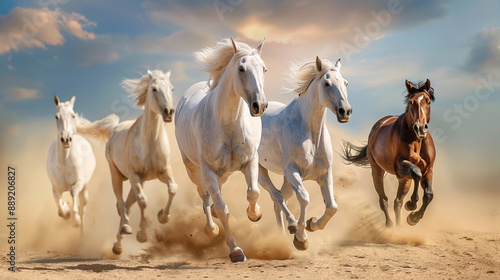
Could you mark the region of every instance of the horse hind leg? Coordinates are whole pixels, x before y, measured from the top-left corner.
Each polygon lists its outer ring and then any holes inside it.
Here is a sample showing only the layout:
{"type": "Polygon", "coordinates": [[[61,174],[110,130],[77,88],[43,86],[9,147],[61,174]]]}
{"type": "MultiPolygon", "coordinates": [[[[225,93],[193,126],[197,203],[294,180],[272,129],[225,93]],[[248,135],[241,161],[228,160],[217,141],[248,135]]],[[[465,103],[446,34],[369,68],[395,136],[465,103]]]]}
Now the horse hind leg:
{"type": "Polygon", "coordinates": [[[409,190],[411,186],[412,181],[408,179],[399,179],[399,184],[398,188],[397,195],[394,201],[394,208],[396,220],[396,225],[401,225],[401,210],[404,199],[409,190]]]}
{"type": "Polygon", "coordinates": [[[170,208],[174,197],[178,189],[178,186],[174,179],[174,177],[172,169],[170,165],[167,165],[167,167],[165,173],[159,178],[163,183],[167,184],[169,196],[166,206],[158,212],[158,221],[162,224],[163,224],[167,223],[170,217],[170,208]]]}
{"type": "MultiPolygon", "coordinates": [[[[268,170],[263,167],[259,164],[259,173],[258,180],[260,184],[264,189],[268,191],[274,203],[274,209],[278,226],[280,228],[285,232],[282,214],[284,212],[289,225],[288,228],[291,234],[295,233],[297,229],[297,222],[291,213],[286,206],[286,203],[281,192],[276,188],[269,177],[268,170]]],[[[286,183],[289,187],[289,185],[284,177],[284,184],[286,183]]]]}
{"type": "Polygon", "coordinates": [[[390,218],[388,208],[388,199],[385,193],[383,180],[384,172],[380,167],[376,166],[372,166],[372,177],[376,191],[379,197],[379,203],[380,207],[384,213],[386,220],[386,227],[392,227],[393,223],[391,219],[390,218]]]}
{"type": "Polygon", "coordinates": [[[120,255],[122,252],[122,247],[121,243],[122,239],[122,234],[132,234],[132,229],[129,223],[126,206],[123,200],[123,184],[124,178],[120,172],[113,163],[110,162],[109,164],[112,181],[113,190],[117,201],[116,208],[117,206],[117,211],[120,217],[120,221],[117,235],[116,240],[113,246],[112,250],[115,255],[120,255]]]}
{"type": "Polygon", "coordinates": [[[298,170],[293,166],[289,166],[284,170],[285,176],[290,185],[295,192],[300,206],[300,216],[298,222],[298,228],[295,234],[293,243],[297,250],[306,250],[308,247],[308,236],[305,229],[306,227],[306,223],[307,207],[310,201],[309,194],[303,185],[301,176],[298,170]]]}

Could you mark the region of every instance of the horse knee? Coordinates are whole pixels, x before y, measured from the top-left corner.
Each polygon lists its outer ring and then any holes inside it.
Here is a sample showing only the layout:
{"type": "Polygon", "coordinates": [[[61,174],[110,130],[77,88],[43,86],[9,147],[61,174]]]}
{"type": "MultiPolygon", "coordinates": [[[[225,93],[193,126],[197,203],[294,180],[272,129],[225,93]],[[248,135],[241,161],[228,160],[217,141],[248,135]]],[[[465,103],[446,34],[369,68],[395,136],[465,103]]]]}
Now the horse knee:
{"type": "Polygon", "coordinates": [[[168,189],[169,195],[175,195],[178,189],[178,185],[175,183],[169,183],[168,185],[168,189]]]}
{"type": "Polygon", "coordinates": [[[424,195],[424,199],[427,200],[428,203],[432,201],[434,194],[431,192],[426,192],[424,195]]]}
{"type": "Polygon", "coordinates": [[[147,206],[147,199],[145,195],[143,194],[138,194],[137,197],[137,201],[139,205],[139,206],[141,209],[145,209],[147,206]]]}

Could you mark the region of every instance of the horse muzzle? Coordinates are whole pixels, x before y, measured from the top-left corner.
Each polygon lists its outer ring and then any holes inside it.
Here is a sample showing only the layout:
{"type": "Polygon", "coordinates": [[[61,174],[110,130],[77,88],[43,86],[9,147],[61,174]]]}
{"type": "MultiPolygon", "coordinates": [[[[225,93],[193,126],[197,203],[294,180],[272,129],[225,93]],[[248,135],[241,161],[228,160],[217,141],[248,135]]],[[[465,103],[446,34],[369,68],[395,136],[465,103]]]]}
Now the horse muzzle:
{"type": "Polygon", "coordinates": [[[164,122],[168,122],[166,123],[172,122],[175,109],[164,108],[162,112],[162,115],[164,122]]]}
{"type": "Polygon", "coordinates": [[[350,107],[347,108],[343,107],[339,107],[337,110],[336,114],[338,122],[340,123],[344,123],[348,122],[352,113],[352,108],[350,107]]]}
{"type": "Polygon", "coordinates": [[[63,146],[63,148],[68,149],[66,148],[70,148],[70,142],[72,142],[72,138],[70,137],[64,138],[66,137],[61,137],[60,140],[63,146]]]}
{"type": "Polygon", "coordinates": [[[250,108],[251,115],[255,117],[258,117],[263,115],[268,106],[268,102],[256,102],[258,101],[251,103],[250,108]]]}
{"type": "Polygon", "coordinates": [[[428,129],[428,124],[426,123],[422,125],[420,122],[418,122],[414,124],[413,129],[417,137],[417,138],[421,139],[425,139],[427,135],[428,129]]]}

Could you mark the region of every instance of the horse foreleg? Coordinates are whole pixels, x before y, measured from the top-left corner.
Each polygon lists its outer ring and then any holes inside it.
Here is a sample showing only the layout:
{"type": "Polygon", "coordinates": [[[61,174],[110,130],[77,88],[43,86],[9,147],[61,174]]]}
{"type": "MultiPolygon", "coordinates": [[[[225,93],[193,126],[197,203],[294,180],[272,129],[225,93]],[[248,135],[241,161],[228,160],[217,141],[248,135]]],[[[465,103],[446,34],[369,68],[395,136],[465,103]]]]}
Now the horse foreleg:
{"type": "Polygon", "coordinates": [[[322,217],[318,219],[314,217],[310,218],[307,222],[307,229],[310,231],[314,231],[319,229],[322,230],[333,216],[337,212],[338,206],[334,199],[333,180],[332,170],[330,170],[322,176],[318,183],[320,185],[323,198],[325,205],[325,211],[322,217]]]}
{"type": "Polygon", "coordinates": [[[252,222],[256,222],[260,220],[262,216],[262,211],[260,207],[257,202],[260,195],[260,190],[258,186],[258,179],[259,171],[258,158],[255,158],[249,162],[242,171],[244,173],[247,184],[247,200],[249,204],[247,211],[247,216],[252,222]]]}
{"type": "Polygon", "coordinates": [[[379,197],[379,203],[380,207],[384,213],[386,220],[386,227],[392,227],[393,223],[391,219],[390,218],[388,210],[388,199],[385,193],[383,180],[384,172],[380,167],[376,166],[372,166],[372,177],[376,191],[379,197]]]}
{"type": "Polygon", "coordinates": [[[402,158],[399,159],[398,166],[398,178],[406,178],[411,177],[414,181],[414,187],[412,195],[409,201],[405,205],[405,209],[409,211],[415,210],[417,207],[417,203],[419,199],[418,194],[418,190],[422,174],[419,168],[415,165],[409,161],[402,158]]]}
{"type": "Polygon", "coordinates": [[[268,191],[274,203],[274,209],[278,225],[284,232],[285,230],[284,225],[282,217],[282,210],[284,213],[288,223],[288,229],[292,235],[297,231],[297,222],[287,207],[284,199],[281,193],[274,185],[269,177],[268,170],[263,167],[259,164],[259,173],[258,180],[260,184],[264,189],[268,191]]]}
{"type": "Polygon", "coordinates": [[[72,223],[74,227],[80,227],[81,225],[81,217],[79,213],[79,197],[84,185],[82,180],[77,180],[77,181],[71,188],[70,193],[72,197],[73,201],[72,211],[71,211],[73,215],[73,223],[72,223]]]}
{"type": "Polygon", "coordinates": [[[427,207],[432,200],[433,198],[432,181],[433,177],[433,173],[432,169],[427,172],[422,179],[421,185],[424,190],[423,201],[421,208],[416,212],[413,212],[408,216],[407,221],[410,225],[415,225],[423,216],[425,212],[427,207]]]}
{"type": "Polygon", "coordinates": [[[219,177],[216,172],[207,166],[201,166],[201,177],[203,184],[204,188],[212,198],[214,205],[215,211],[224,228],[225,237],[227,246],[230,248],[230,257],[232,262],[237,262],[246,260],[245,256],[242,249],[238,247],[232,234],[230,230],[229,223],[229,211],[227,206],[224,202],[222,198],[219,186],[219,177]]]}
{"type": "Polygon", "coordinates": [[[62,194],[57,187],[58,186],[53,185],[53,195],[58,208],[58,215],[64,219],[66,220],[70,218],[71,217],[71,213],[69,209],[68,205],[62,198],[62,194]]]}
{"type": "Polygon", "coordinates": [[[121,254],[122,250],[121,239],[122,241],[122,234],[132,234],[132,229],[129,224],[129,220],[127,214],[127,210],[124,203],[123,198],[123,182],[124,178],[113,163],[109,163],[112,181],[113,191],[117,200],[117,211],[120,217],[120,221],[116,240],[112,249],[113,253],[117,255],[121,254]]]}
{"type": "Polygon", "coordinates": [[[81,233],[83,233],[84,227],[84,216],[88,199],[88,190],[87,185],[84,185],[83,189],[82,190],[79,194],[79,198],[80,202],[79,207],[79,211],[78,211],[81,217],[81,233]]]}
{"type": "Polygon", "coordinates": [[[394,208],[396,220],[396,225],[401,225],[401,210],[404,199],[409,190],[411,186],[411,180],[407,179],[399,179],[399,184],[398,188],[397,195],[394,201],[394,208]]]}
{"type": "Polygon", "coordinates": [[[299,250],[306,250],[308,247],[308,237],[305,229],[306,227],[306,215],[307,207],[309,203],[309,195],[302,182],[302,179],[298,170],[294,165],[289,165],[284,171],[286,179],[295,192],[301,209],[300,212],[300,216],[298,222],[298,229],[295,234],[294,239],[294,246],[299,250]]]}
{"type": "Polygon", "coordinates": [[[131,189],[135,194],[136,199],[141,211],[141,215],[139,229],[136,234],[136,238],[138,242],[143,243],[147,241],[147,234],[146,230],[147,222],[144,213],[147,206],[147,198],[143,191],[143,182],[142,178],[138,174],[132,173],[129,179],[131,185],[131,189]]]}
{"type": "Polygon", "coordinates": [[[167,203],[165,207],[166,208],[161,209],[158,214],[158,219],[160,223],[164,224],[168,222],[170,216],[169,213],[172,202],[175,195],[178,189],[178,186],[175,181],[172,169],[170,165],[167,165],[167,167],[165,173],[160,176],[159,178],[163,183],[167,184],[169,196],[167,203]]]}

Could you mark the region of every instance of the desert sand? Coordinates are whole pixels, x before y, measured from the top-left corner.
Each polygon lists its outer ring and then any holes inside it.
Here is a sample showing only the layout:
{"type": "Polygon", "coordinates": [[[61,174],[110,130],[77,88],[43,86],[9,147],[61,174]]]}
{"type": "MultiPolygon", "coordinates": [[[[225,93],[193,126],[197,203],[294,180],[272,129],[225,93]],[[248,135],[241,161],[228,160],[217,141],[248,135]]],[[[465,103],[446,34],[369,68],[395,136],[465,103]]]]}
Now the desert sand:
{"type": "MultiPolygon", "coordinates": [[[[3,166],[14,163],[19,171],[18,181],[17,272],[7,272],[5,232],[2,228],[2,262],[0,269],[0,279],[122,279],[126,277],[149,279],[157,278],[198,279],[206,278],[257,279],[302,278],[325,279],[329,278],[348,279],[500,279],[500,193],[492,188],[479,188],[480,184],[493,184],[497,182],[478,182],[478,186],[463,186],[453,180],[453,173],[445,153],[438,153],[434,184],[435,196],[422,221],[413,228],[404,222],[402,226],[388,229],[384,225],[383,213],[379,208],[376,194],[371,181],[370,170],[351,166],[345,166],[336,154],[334,172],[335,179],[334,188],[339,210],[324,230],[309,233],[309,248],[305,251],[297,251],[292,244],[293,236],[280,232],[276,225],[271,198],[262,188],[259,203],[263,209],[263,218],[257,223],[249,222],[245,212],[247,206],[244,177],[236,172],[224,186],[222,192],[231,214],[230,224],[238,244],[249,259],[242,263],[230,263],[222,229],[218,237],[210,239],[204,235],[204,216],[195,187],[189,180],[180,158],[171,125],[169,131],[173,153],[172,164],[179,188],[172,207],[171,219],[165,226],[158,223],[156,215],[167,201],[167,187],[155,180],[146,183],[145,190],[149,202],[146,212],[148,219],[148,242],[140,245],[133,234],[124,238],[124,253],[118,257],[113,255],[111,250],[118,228],[119,219],[116,210],[103,144],[91,141],[97,160],[97,167],[89,187],[90,196],[85,219],[85,230],[83,234],[58,216],[49,181],[45,173],[45,159],[55,128],[34,122],[32,129],[38,130],[40,137],[24,140],[16,154],[4,150],[3,166]]],[[[307,182],[306,186],[310,193],[311,201],[307,217],[322,215],[324,208],[319,187],[314,182],[307,182]]],[[[330,127],[335,151],[340,151],[341,139],[364,139],[343,133],[335,125],[330,127]]],[[[385,179],[386,189],[391,205],[396,193],[397,180],[388,174],[385,179]]],[[[136,204],[132,207],[131,224],[137,231],[139,220],[139,209],[136,204]]],[[[291,211],[298,216],[298,204],[294,196],[289,202],[291,211]]],[[[281,185],[281,176],[271,177],[277,185],[281,185]]],[[[3,210],[6,195],[3,191],[0,197],[3,210]]],[[[5,221],[6,211],[2,210],[0,218],[5,221]]],[[[124,186],[127,192],[130,187],[127,181],[124,186]]],[[[403,218],[409,214],[403,209],[403,218]]]]}

